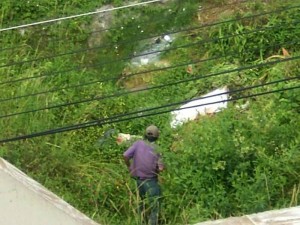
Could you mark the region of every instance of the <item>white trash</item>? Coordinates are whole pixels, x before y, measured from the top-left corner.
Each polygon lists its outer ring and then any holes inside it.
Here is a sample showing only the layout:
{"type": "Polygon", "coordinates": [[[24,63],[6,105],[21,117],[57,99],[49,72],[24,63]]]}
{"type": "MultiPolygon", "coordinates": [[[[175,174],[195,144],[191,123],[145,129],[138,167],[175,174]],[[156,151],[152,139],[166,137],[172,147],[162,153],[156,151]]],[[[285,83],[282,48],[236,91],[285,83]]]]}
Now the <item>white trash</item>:
{"type": "Polygon", "coordinates": [[[147,58],[141,58],[141,65],[147,65],[149,63],[149,59],[147,58]]]}
{"type": "Polygon", "coordinates": [[[229,97],[228,93],[228,89],[227,87],[223,87],[215,90],[207,94],[200,97],[200,99],[193,100],[183,105],[177,110],[171,112],[172,118],[173,118],[170,124],[172,128],[176,128],[176,127],[181,125],[186,122],[191,120],[195,120],[198,116],[199,115],[210,115],[218,112],[225,108],[227,108],[227,101],[229,97]],[[219,103],[210,104],[208,103],[213,103],[211,102],[219,102],[219,103]],[[218,96],[213,96],[216,95],[218,96]],[[213,97],[208,97],[211,96],[213,97]]]}
{"type": "Polygon", "coordinates": [[[172,40],[170,36],[168,35],[166,35],[163,37],[165,41],[170,42],[168,43],[172,42],[172,40]]]}
{"type": "Polygon", "coordinates": [[[132,143],[137,140],[142,139],[142,136],[136,135],[127,134],[123,133],[118,133],[118,135],[116,139],[116,143],[119,145],[124,144],[128,144],[132,143]]]}

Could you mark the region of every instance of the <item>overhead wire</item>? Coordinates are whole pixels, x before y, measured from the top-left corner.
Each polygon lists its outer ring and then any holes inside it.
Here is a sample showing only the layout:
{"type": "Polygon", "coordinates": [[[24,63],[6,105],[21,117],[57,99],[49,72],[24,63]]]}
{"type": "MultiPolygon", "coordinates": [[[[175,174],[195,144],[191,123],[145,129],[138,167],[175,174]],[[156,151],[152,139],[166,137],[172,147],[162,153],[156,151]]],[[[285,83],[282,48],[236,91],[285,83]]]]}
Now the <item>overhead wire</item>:
{"type": "Polygon", "coordinates": [[[133,93],[152,90],[155,89],[163,88],[169,86],[177,85],[183,83],[202,79],[210,77],[222,75],[227,73],[240,72],[240,71],[263,67],[268,65],[272,65],[284,62],[288,62],[288,61],[300,59],[300,56],[293,56],[295,57],[291,57],[267,62],[258,64],[245,66],[234,69],[208,74],[203,76],[203,75],[194,76],[194,77],[177,81],[165,84],[155,86],[142,89],[124,92],[117,93],[109,95],[93,98],[78,101],[74,102],[70,102],[62,104],[57,105],[49,106],[42,108],[31,110],[14,113],[3,115],[0,116],[0,119],[31,113],[34,113],[40,111],[63,107],[85,103],[93,101],[96,101],[110,98],[119,97],[123,95],[127,95],[133,93]]]}
{"type": "MultiPolygon", "coordinates": [[[[259,32],[281,27],[283,24],[277,25],[279,26],[264,27],[242,33],[237,33],[230,35],[221,37],[213,38],[209,38],[195,42],[178,46],[174,47],[171,47],[167,49],[153,51],[139,54],[132,56],[119,59],[106,61],[104,62],[91,65],[84,66],[80,66],[73,68],[61,71],[58,71],[35,76],[20,78],[13,80],[11,80],[0,82],[0,85],[7,84],[24,81],[26,80],[39,78],[48,76],[54,76],[63,73],[71,72],[71,71],[84,69],[91,68],[97,68],[104,65],[111,64],[118,62],[127,60],[131,60],[134,58],[141,57],[153,54],[171,51],[178,49],[186,48],[191,47],[198,45],[205,44],[210,42],[214,42],[239,36],[246,35],[259,32]]],[[[293,22],[296,24],[299,23],[300,19],[298,22],[298,20],[293,22]]]]}
{"type": "MultiPolygon", "coordinates": [[[[95,30],[90,32],[84,33],[82,34],[87,35],[92,35],[96,33],[98,33],[107,32],[113,30],[130,28],[136,26],[131,24],[132,25],[125,25],[116,27],[112,27],[104,29],[95,30]]],[[[50,43],[57,43],[68,40],[71,38],[69,37],[54,38],[52,39],[50,38],[51,36],[44,34],[39,34],[40,38],[46,37],[50,43]]],[[[0,48],[0,52],[22,48],[31,47],[31,46],[27,44],[23,44],[23,45],[0,48]]],[[[153,21],[152,19],[152,23],[160,23],[167,20],[169,20],[171,19],[167,17],[163,17],[153,21]]],[[[86,40],[84,39],[80,40],[76,40],[71,43],[75,43],[86,40]]],[[[140,26],[143,26],[140,24],[149,24],[149,21],[145,21],[147,22],[137,24],[140,26]]],[[[85,48],[85,51],[95,50],[94,49],[90,48],[85,48]]],[[[101,48],[105,48],[107,46],[102,45],[101,44],[101,48]]],[[[78,52],[72,52],[74,53],[69,53],[71,54],[75,54],[78,52]]],[[[107,45],[108,46],[112,46],[111,45],[107,45]]]]}
{"type": "MultiPolygon", "coordinates": [[[[136,111],[134,112],[119,114],[106,118],[93,120],[82,124],[78,124],[61,128],[57,128],[57,131],[60,131],[62,129],[63,132],[73,130],[73,128],[79,128],[77,129],[85,128],[96,125],[103,125],[109,123],[120,122],[139,118],[143,117],[156,115],[169,112],[181,111],[182,110],[204,106],[221,103],[240,100],[258,96],[265,94],[275,93],[281,91],[291,90],[295,89],[300,88],[300,86],[296,86],[292,87],[279,89],[275,91],[269,91],[250,95],[241,97],[231,98],[224,100],[217,101],[205,103],[200,104],[191,106],[186,106],[178,108],[174,108],[163,111],[153,113],[149,114],[143,114],[143,113],[155,110],[188,103],[188,102],[193,101],[220,96],[220,95],[236,93],[242,91],[264,86],[277,83],[285,82],[287,80],[283,79],[279,80],[273,82],[257,85],[252,86],[234,90],[232,91],[227,91],[217,94],[196,98],[192,100],[186,100],[178,102],[163,105],[136,111]],[[114,120],[125,117],[130,115],[135,115],[137,116],[122,119],[118,120],[114,120]]],[[[290,79],[299,79],[300,75],[292,78],[290,79]]]]}
{"type": "MultiPolygon", "coordinates": [[[[210,105],[220,103],[235,101],[243,99],[251,98],[264,95],[296,89],[300,88],[299,84],[298,86],[289,87],[252,94],[246,96],[231,98],[225,100],[210,102],[192,106],[182,107],[175,109],[167,109],[162,111],[146,114],[143,113],[159,109],[177,105],[184,103],[186,101],[174,103],[157,107],[150,108],[129,113],[120,114],[116,115],[106,118],[95,120],[79,124],[58,128],[40,132],[8,138],[0,140],[0,144],[15,141],[42,136],[59,133],[75,130],[82,129],[94,126],[99,126],[107,124],[117,123],[135,119],[146,117],[153,116],[170,112],[174,111],[178,111],[202,106],[210,105]],[[132,117],[124,117],[130,115],[136,115],[132,117]]],[[[284,79],[279,81],[275,81],[268,83],[247,87],[214,95],[203,97],[197,98],[200,99],[212,97],[219,95],[225,94],[229,94],[260,87],[267,85],[273,84],[277,82],[284,82],[284,79]]]]}
{"type": "MultiPolygon", "coordinates": [[[[76,125],[67,127],[60,129],[51,129],[53,130],[49,133],[45,133],[41,132],[37,133],[36,132],[37,136],[33,136],[33,137],[42,136],[44,135],[58,133],[72,130],[84,128],[92,126],[101,125],[103,124],[112,122],[113,123],[125,121],[131,119],[143,117],[147,116],[151,116],[161,114],[166,112],[158,112],[150,115],[139,115],[133,118],[126,118],[118,120],[114,120],[114,118],[109,118],[104,121],[101,122],[101,120],[97,121],[97,124],[91,123],[85,125],[87,125],[86,127],[83,123],[82,126],[82,127],[76,125]],[[54,133],[51,132],[54,131],[54,133]]],[[[261,95],[283,91],[295,89],[300,87],[298,86],[294,87],[292,87],[284,89],[277,90],[261,93],[260,92],[261,95]]],[[[14,138],[18,138],[17,140],[27,139],[29,137],[25,135],[23,136],[16,137],[14,138]]],[[[9,139],[2,139],[4,140],[0,140],[0,143],[3,143],[11,141],[13,140],[9,139]]],[[[299,75],[298,77],[290,78],[293,79],[299,79],[299,75]]],[[[282,80],[281,82],[288,81],[286,80],[282,80]]],[[[283,60],[278,60],[280,61],[284,61],[285,59],[283,60]]],[[[259,96],[259,94],[254,95],[257,96],[259,96]]],[[[208,103],[211,104],[216,104],[214,103],[208,103]]],[[[174,109],[170,110],[173,111],[174,111],[174,109]]],[[[34,134],[29,134],[32,135],[36,135],[34,134]]],[[[232,99],[228,100],[231,101],[231,100],[232,99]]],[[[289,59],[291,58],[286,58],[289,59]]]]}
{"type": "MultiPolygon", "coordinates": [[[[213,60],[218,60],[224,58],[239,56],[241,54],[235,51],[231,51],[223,55],[203,59],[190,61],[182,63],[177,64],[170,66],[148,70],[146,70],[134,73],[126,74],[126,76],[122,76],[121,78],[119,74],[114,74],[111,78],[101,79],[96,80],[84,83],[77,84],[59,88],[55,88],[48,90],[24,95],[16,96],[8,98],[0,98],[0,103],[3,102],[25,98],[32,97],[40,95],[45,94],[61,91],[69,89],[73,89],[91,85],[99,83],[102,83],[115,80],[126,79],[139,75],[151,73],[156,72],[160,72],[190,65],[195,65],[199,63],[205,62],[213,60]]],[[[280,47],[284,46],[286,47],[292,45],[297,45],[298,40],[294,40],[289,42],[279,43],[272,45],[265,46],[266,48],[270,48],[272,49],[276,47],[280,47]]],[[[259,47],[254,47],[253,51],[259,50],[261,48],[259,47]]],[[[244,54],[248,54],[248,52],[244,52],[244,54]]]]}
{"type": "MultiPolygon", "coordinates": [[[[132,24],[127,25],[115,26],[108,28],[100,29],[89,32],[84,33],[82,34],[88,35],[92,35],[96,33],[109,32],[107,31],[122,29],[120,30],[126,29],[133,28],[137,26],[143,27],[141,26],[145,25],[149,25],[150,22],[153,23],[160,23],[165,21],[169,21],[170,19],[169,17],[163,16],[165,17],[157,18],[154,22],[153,19],[150,21],[138,22],[140,23],[134,25],[132,24]]],[[[40,33],[45,31],[44,30],[43,28],[41,31],[34,31],[37,33],[36,37],[44,37],[44,36],[49,39],[47,40],[53,42],[58,42],[62,41],[69,40],[70,37],[51,38],[51,36],[55,36],[53,35],[48,35],[44,33],[40,33]]],[[[15,49],[23,47],[29,47],[28,45],[24,44],[25,45],[13,46],[4,48],[0,48],[0,52],[2,51],[15,49]]],[[[184,11],[180,11],[176,16],[179,15],[180,15],[188,12],[184,11]]],[[[85,41],[83,40],[76,40],[76,41],[72,43],[76,43],[80,41],[85,41]]],[[[173,11],[170,9],[166,9],[171,13],[173,11]]],[[[174,16],[174,15],[171,14],[170,16],[174,16]]],[[[134,20],[135,20],[135,18],[131,19],[134,20]]]]}
{"type": "Polygon", "coordinates": [[[45,24],[62,21],[65,20],[77,18],[85,16],[88,16],[101,13],[114,11],[117,10],[133,7],[143,5],[151,4],[152,3],[159,2],[162,0],[151,0],[145,2],[135,3],[123,6],[111,8],[112,9],[107,9],[96,11],[89,12],[75,15],[62,17],[60,18],[53,19],[36,22],[32,23],[15,26],[5,28],[1,28],[0,31],[0,32],[17,29],[30,27],[33,26],[45,24]]]}
{"type": "MultiPolygon", "coordinates": [[[[50,56],[32,59],[15,62],[9,63],[4,65],[0,65],[0,68],[7,67],[28,63],[45,60],[68,55],[76,54],[88,51],[96,50],[117,45],[120,45],[120,43],[130,43],[149,39],[157,37],[159,35],[154,35],[156,36],[153,36],[141,39],[127,41],[123,41],[111,44],[99,46],[88,48],[80,49],[68,52],[57,54],[50,56]]],[[[200,26],[174,31],[168,33],[164,33],[164,35],[170,35],[193,30],[200,29],[211,26],[238,21],[241,20],[253,18],[274,13],[277,13],[291,9],[300,7],[300,5],[295,6],[287,7],[272,11],[262,13],[243,17],[235,19],[233,19],[206,24],[200,26]]],[[[130,58],[140,57],[138,56],[131,56],[130,58]]],[[[127,58],[122,59],[120,60],[124,60],[128,59],[128,56],[127,58]]]]}
{"type": "Polygon", "coordinates": [[[0,52],[7,51],[7,50],[11,50],[23,47],[30,47],[28,45],[25,44],[21,45],[8,47],[0,48],[0,52]]]}
{"type": "MultiPolygon", "coordinates": [[[[91,35],[95,33],[107,32],[111,30],[124,29],[133,27],[136,26],[131,24],[129,25],[125,25],[112,27],[103,29],[95,30],[91,32],[85,33],[87,35],[91,35]]],[[[24,47],[30,47],[27,45],[22,45],[18,46],[14,46],[5,48],[0,48],[0,52],[2,51],[14,49],[24,47]]],[[[170,18],[163,16],[165,17],[160,18],[156,18],[155,21],[151,20],[151,22],[160,23],[167,20],[170,20],[170,18]]],[[[204,8],[199,9],[201,12],[215,9],[221,7],[219,6],[220,5],[216,6],[204,8]]],[[[57,41],[57,42],[66,40],[69,37],[65,37],[63,38],[59,38],[49,39],[52,41],[57,41]]],[[[41,31],[36,31],[37,35],[41,37],[46,36],[49,38],[51,36],[43,34],[40,35],[41,31]]],[[[237,2],[233,2],[235,3],[223,4],[221,5],[223,6],[227,6],[236,5],[237,3],[237,2]]],[[[249,0],[244,0],[242,1],[238,1],[238,3],[238,4],[242,4],[250,2],[249,0]]],[[[145,21],[145,22],[137,24],[141,26],[144,25],[149,25],[149,21],[145,21]]],[[[186,11],[180,11],[179,15],[186,13],[186,11]]],[[[169,8],[170,9],[165,9],[167,10],[173,12],[173,10],[169,8]]],[[[168,34],[168,32],[164,32],[167,34],[168,34]]],[[[44,29],[41,30],[44,31],[44,29]]],[[[170,15],[173,16],[175,15],[170,15]]]]}

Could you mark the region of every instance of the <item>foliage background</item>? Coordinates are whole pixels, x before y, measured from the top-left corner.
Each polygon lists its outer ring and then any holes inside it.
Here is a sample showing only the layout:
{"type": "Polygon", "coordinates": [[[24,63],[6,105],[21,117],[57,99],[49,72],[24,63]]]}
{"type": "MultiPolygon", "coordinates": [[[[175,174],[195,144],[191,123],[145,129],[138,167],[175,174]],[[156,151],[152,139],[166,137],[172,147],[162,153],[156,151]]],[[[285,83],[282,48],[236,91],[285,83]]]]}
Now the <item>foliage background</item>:
{"type": "MultiPolygon", "coordinates": [[[[224,85],[233,90],[243,87],[299,76],[299,59],[267,66],[230,72],[235,69],[283,58],[283,47],[293,57],[299,56],[299,1],[249,1],[236,3],[228,1],[172,1],[165,5],[155,4],[145,7],[115,11],[113,27],[126,29],[110,29],[105,36],[105,43],[95,48],[88,48],[92,17],[86,17],[22,30],[18,29],[1,33],[0,71],[1,99],[0,125],[2,132],[1,139],[24,135],[81,123],[194,98],[224,85]],[[162,53],[161,60],[173,68],[149,73],[145,71],[157,68],[153,65],[138,69],[127,66],[135,51],[144,50],[137,40],[173,32],[181,30],[172,45],[176,49],[162,53]],[[198,79],[185,83],[129,94],[123,94],[135,87],[151,87],[194,77],[198,79]],[[284,6],[286,10],[245,19],[240,18],[281,9],[284,6]],[[187,72],[187,67],[175,65],[198,61],[192,64],[192,73],[187,72]],[[203,74],[217,74],[223,71],[229,71],[220,75],[201,78],[203,74]],[[196,29],[191,28],[212,23],[217,25],[196,29]],[[100,98],[120,93],[118,97],[100,98]],[[199,12],[199,5],[206,9],[199,12]],[[68,104],[88,100],[79,104],[68,104]],[[46,92],[38,95],[32,95],[38,92],[46,92]],[[89,82],[93,84],[80,86],[89,82]]],[[[122,160],[122,154],[127,146],[117,145],[115,139],[118,132],[143,134],[144,128],[150,124],[156,124],[162,131],[160,141],[167,170],[161,177],[164,196],[161,214],[163,224],[183,224],[259,212],[267,210],[298,205],[300,188],[299,177],[300,144],[299,89],[229,102],[228,109],[211,117],[201,117],[174,130],[169,127],[170,115],[164,114],[97,126],[1,144],[0,155],[77,208],[102,224],[135,224],[137,202],[134,182],[129,176],[122,160]],[[250,107],[246,110],[238,110],[236,106],[249,101],[250,107]]],[[[122,5],[123,1],[38,1],[5,1],[1,3],[1,28],[91,11],[105,4],[122,5]]],[[[299,78],[232,95],[238,97],[276,89],[299,86],[299,78]]]]}

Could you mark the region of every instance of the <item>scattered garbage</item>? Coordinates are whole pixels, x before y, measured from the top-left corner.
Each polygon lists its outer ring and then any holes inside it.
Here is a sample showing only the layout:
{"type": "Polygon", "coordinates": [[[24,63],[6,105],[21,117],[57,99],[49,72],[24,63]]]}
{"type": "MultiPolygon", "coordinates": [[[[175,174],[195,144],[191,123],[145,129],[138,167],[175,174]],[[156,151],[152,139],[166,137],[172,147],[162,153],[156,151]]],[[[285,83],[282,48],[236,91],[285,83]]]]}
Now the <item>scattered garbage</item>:
{"type": "Polygon", "coordinates": [[[105,131],[103,135],[98,139],[96,145],[97,147],[101,147],[107,143],[110,143],[115,142],[119,145],[127,145],[131,144],[135,141],[143,138],[142,137],[142,136],[123,133],[118,132],[118,130],[116,129],[110,129],[106,131],[105,131]]]}
{"type": "Polygon", "coordinates": [[[188,65],[186,69],[186,72],[190,74],[193,74],[193,66],[192,65],[188,65]]]}
{"type": "Polygon", "coordinates": [[[145,50],[140,53],[137,54],[141,56],[138,56],[133,58],[131,62],[132,67],[133,66],[144,66],[149,64],[154,63],[160,60],[160,56],[161,52],[162,51],[166,49],[170,46],[174,39],[174,36],[166,35],[164,35],[150,40],[150,44],[149,45],[149,40],[146,41],[148,42],[144,45],[147,46],[145,50]]]}
{"type": "Polygon", "coordinates": [[[227,101],[229,97],[228,91],[228,87],[224,87],[215,90],[207,94],[200,97],[199,99],[193,100],[183,105],[178,109],[174,111],[170,112],[173,118],[170,124],[172,128],[175,128],[190,120],[194,120],[200,115],[211,115],[216,113],[219,112],[225,108],[227,108],[227,101]]]}
{"type": "Polygon", "coordinates": [[[116,143],[119,145],[124,144],[128,144],[132,143],[137,140],[142,139],[142,136],[137,135],[133,135],[124,133],[119,133],[116,139],[116,143]]]}
{"type": "Polygon", "coordinates": [[[173,42],[172,41],[171,37],[169,35],[165,35],[164,37],[163,35],[163,39],[169,43],[173,42]]]}
{"type": "Polygon", "coordinates": [[[249,108],[250,104],[250,103],[251,102],[247,101],[243,104],[234,106],[238,109],[238,110],[243,111],[247,110],[249,108]]]}
{"type": "Polygon", "coordinates": [[[284,48],[282,48],[282,55],[273,55],[267,58],[266,60],[269,60],[275,58],[279,58],[283,59],[291,56],[289,52],[284,48]]]}

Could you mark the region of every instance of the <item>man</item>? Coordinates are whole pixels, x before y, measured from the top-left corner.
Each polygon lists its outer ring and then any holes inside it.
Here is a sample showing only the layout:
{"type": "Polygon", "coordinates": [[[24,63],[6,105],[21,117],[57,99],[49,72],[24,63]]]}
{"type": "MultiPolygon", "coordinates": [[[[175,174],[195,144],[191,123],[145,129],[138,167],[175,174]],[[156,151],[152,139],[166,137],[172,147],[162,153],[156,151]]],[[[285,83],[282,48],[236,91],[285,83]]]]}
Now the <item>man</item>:
{"type": "Polygon", "coordinates": [[[152,125],[147,128],[145,134],[145,140],[140,140],[135,142],[132,146],[127,149],[123,155],[126,164],[132,176],[136,179],[139,195],[142,201],[139,208],[142,218],[144,217],[146,208],[145,204],[145,200],[148,200],[150,212],[149,221],[149,225],[157,225],[158,223],[159,204],[161,192],[160,187],[158,183],[158,174],[164,169],[164,165],[162,164],[160,156],[156,151],[158,147],[153,143],[158,139],[159,135],[159,131],[157,127],[152,125]]]}

